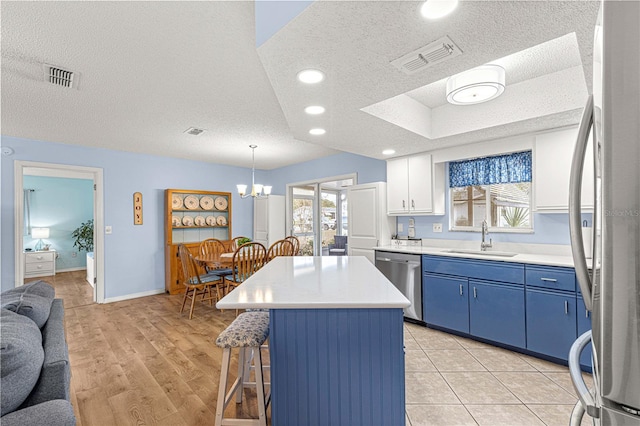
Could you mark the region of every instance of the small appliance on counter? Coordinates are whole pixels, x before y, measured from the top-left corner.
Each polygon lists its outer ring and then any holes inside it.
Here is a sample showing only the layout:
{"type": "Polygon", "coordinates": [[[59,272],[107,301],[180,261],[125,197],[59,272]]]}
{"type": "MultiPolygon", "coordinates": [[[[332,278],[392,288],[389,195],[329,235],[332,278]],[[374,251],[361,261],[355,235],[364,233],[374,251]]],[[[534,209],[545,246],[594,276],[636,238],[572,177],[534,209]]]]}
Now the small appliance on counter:
{"type": "Polygon", "coordinates": [[[422,239],[418,238],[411,238],[404,236],[399,236],[395,238],[392,238],[391,243],[392,247],[420,247],[422,244],[422,239]]]}

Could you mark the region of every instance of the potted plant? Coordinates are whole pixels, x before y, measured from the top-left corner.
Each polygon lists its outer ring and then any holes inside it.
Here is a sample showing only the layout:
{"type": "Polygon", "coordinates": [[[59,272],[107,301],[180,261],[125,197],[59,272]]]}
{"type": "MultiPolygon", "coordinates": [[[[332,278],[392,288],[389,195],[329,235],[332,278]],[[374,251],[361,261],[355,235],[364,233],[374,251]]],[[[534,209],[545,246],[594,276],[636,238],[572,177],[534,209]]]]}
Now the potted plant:
{"type": "Polygon", "coordinates": [[[239,238],[237,241],[237,246],[239,247],[246,243],[251,242],[251,239],[247,237],[243,237],[245,238],[239,238]]]}
{"type": "Polygon", "coordinates": [[[78,247],[78,250],[84,250],[87,252],[93,252],[93,219],[83,223],[78,228],[73,231],[71,235],[74,240],[74,247],[78,247]]]}

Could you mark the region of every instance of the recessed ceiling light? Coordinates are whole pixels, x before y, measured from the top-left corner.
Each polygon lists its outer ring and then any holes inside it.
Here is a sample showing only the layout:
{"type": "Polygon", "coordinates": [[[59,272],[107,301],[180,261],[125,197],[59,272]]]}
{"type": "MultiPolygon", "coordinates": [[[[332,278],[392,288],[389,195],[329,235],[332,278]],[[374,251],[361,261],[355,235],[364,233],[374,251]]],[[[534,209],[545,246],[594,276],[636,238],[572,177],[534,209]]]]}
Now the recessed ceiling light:
{"type": "Polygon", "coordinates": [[[314,128],[308,131],[312,135],[322,135],[326,133],[326,130],[321,128],[314,128]]]}
{"type": "Polygon", "coordinates": [[[500,65],[488,64],[457,74],[448,79],[446,85],[447,101],[452,104],[459,105],[470,105],[488,101],[500,96],[504,92],[505,86],[505,70],[500,65]]]}
{"type": "Polygon", "coordinates": [[[391,155],[395,153],[396,151],[392,149],[386,149],[382,151],[382,154],[385,155],[391,155]]]}
{"type": "Polygon", "coordinates": [[[314,115],[322,114],[325,112],[325,108],[321,106],[307,106],[304,110],[307,114],[314,115]]]}
{"type": "Polygon", "coordinates": [[[325,78],[324,73],[318,70],[312,69],[308,69],[306,70],[300,71],[297,75],[298,80],[304,83],[313,84],[321,82],[325,78]]]}
{"type": "Polygon", "coordinates": [[[422,16],[428,19],[438,19],[443,17],[449,14],[456,8],[458,4],[458,0],[427,0],[422,6],[420,10],[422,16]]]}

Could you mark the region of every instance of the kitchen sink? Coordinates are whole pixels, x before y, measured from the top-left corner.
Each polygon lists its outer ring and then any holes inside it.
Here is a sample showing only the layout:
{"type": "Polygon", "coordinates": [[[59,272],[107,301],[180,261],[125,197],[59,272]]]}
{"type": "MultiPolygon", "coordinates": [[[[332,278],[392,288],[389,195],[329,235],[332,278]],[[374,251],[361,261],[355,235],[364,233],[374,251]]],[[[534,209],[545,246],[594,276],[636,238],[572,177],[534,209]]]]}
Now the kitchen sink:
{"type": "Polygon", "coordinates": [[[515,257],[518,253],[509,252],[493,251],[485,251],[469,249],[450,249],[442,251],[446,253],[463,254],[468,254],[488,256],[509,257],[515,257]]]}

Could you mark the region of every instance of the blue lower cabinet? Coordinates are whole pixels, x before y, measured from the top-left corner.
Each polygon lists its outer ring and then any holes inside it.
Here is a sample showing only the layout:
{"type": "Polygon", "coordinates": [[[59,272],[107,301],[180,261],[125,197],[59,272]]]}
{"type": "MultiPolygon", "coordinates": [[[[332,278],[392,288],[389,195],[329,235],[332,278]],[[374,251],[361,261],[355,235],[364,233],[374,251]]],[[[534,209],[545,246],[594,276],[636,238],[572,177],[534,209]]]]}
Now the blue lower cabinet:
{"type": "MultiPolygon", "coordinates": [[[[591,321],[591,313],[587,310],[581,295],[579,293],[576,298],[577,300],[577,331],[578,337],[587,331],[592,329],[591,321]]],[[[581,356],[580,361],[581,366],[592,370],[592,346],[590,345],[584,349],[581,356]]]]}
{"type": "Polygon", "coordinates": [[[470,334],[479,337],[517,347],[525,347],[526,340],[525,317],[525,305],[524,288],[520,287],[475,280],[469,280],[469,310],[470,334]]]}
{"type": "Polygon", "coordinates": [[[367,309],[341,309],[275,309],[270,310],[270,346],[272,407],[272,424],[279,426],[302,426],[344,425],[355,426],[388,425],[405,426],[405,378],[403,336],[403,308],[367,309]]]}
{"type": "Polygon", "coordinates": [[[527,315],[527,349],[536,352],[567,361],[570,347],[577,337],[576,300],[575,294],[566,294],[528,289],[526,301],[527,315]]]}
{"type": "Polygon", "coordinates": [[[423,276],[423,304],[424,320],[427,324],[431,324],[458,331],[465,333],[469,333],[468,281],[466,278],[457,278],[425,273],[423,276]]]}

